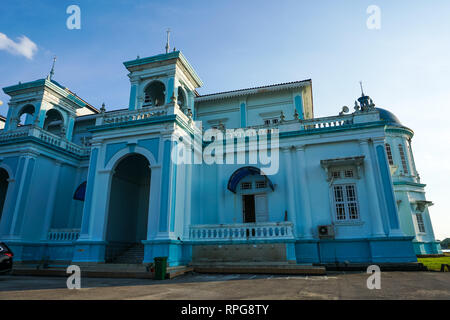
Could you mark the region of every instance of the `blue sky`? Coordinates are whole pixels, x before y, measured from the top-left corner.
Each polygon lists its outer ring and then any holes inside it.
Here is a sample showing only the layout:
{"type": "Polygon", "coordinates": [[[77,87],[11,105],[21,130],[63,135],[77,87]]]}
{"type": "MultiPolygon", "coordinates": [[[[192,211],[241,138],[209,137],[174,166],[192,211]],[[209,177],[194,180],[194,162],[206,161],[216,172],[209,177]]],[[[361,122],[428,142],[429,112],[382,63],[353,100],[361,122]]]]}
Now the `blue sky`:
{"type": "MultiPolygon", "coordinates": [[[[313,82],[315,116],[337,115],[343,105],[352,106],[355,99],[360,93],[359,80],[364,82],[365,92],[371,96],[376,104],[394,112],[403,123],[414,130],[413,146],[417,167],[423,182],[427,184],[427,198],[436,204],[430,209],[437,238],[450,237],[450,216],[448,206],[450,168],[449,164],[450,154],[450,104],[450,1],[328,1],[247,1],[243,0],[211,1],[133,1],[129,0],[63,1],[21,1],[3,0],[0,5],[0,32],[16,43],[19,37],[25,36],[37,46],[31,58],[0,48],[0,87],[45,77],[50,70],[53,56],[57,56],[55,79],[98,108],[105,101],[108,110],[127,107],[129,95],[129,84],[126,70],[121,62],[164,52],[166,27],[172,28],[171,45],[183,52],[204,82],[204,86],[198,90],[201,94],[311,78],[313,82]],[[74,3],[81,8],[81,30],[66,29],[66,8],[74,3]],[[377,5],[381,10],[381,30],[369,30],[365,24],[369,16],[366,12],[368,5],[377,5]]],[[[4,103],[0,108],[0,114],[6,115],[8,97],[1,91],[0,98],[4,103]]]]}

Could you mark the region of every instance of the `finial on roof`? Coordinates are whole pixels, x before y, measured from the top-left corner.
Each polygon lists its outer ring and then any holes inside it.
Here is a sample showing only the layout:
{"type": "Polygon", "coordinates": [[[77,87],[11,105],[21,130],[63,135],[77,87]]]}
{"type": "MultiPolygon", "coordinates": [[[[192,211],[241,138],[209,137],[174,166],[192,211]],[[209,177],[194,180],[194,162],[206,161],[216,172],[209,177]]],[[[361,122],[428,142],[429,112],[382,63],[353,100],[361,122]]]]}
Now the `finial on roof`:
{"type": "Polygon", "coordinates": [[[170,47],[169,43],[170,39],[170,28],[168,28],[166,32],[167,32],[167,39],[165,48],[166,50],[166,54],[169,53],[170,47]]]}
{"type": "Polygon", "coordinates": [[[105,103],[103,101],[102,106],[100,109],[101,113],[105,113],[106,109],[105,107],[105,103]]]}
{"type": "Polygon", "coordinates": [[[56,59],[58,57],[54,56],[53,61],[52,67],[48,77],[49,80],[53,80],[52,79],[54,75],[54,70],[56,59]]]}
{"type": "Polygon", "coordinates": [[[355,111],[370,111],[374,109],[375,107],[375,105],[370,97],[364,94],[363,88],[362,81],[360,81],[361,93],[362,94],[361,97],[356,100],[359,102],[359,107],[358,104],[355,100],[355,111]]]}

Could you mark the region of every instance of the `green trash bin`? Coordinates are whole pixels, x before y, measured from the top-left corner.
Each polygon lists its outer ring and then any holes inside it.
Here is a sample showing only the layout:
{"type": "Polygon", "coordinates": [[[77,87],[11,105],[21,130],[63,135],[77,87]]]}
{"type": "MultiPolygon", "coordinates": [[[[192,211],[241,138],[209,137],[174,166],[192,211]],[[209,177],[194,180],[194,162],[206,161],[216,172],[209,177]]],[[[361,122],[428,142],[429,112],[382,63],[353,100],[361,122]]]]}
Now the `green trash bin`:
{"type": "Polygon", "coordinates": [[[155,275],[154,279],[159,280],[164,280],[166,275],[167,265],[167,258],[169,257],[156,257],[154,258],[155,264],[155,275]]]}

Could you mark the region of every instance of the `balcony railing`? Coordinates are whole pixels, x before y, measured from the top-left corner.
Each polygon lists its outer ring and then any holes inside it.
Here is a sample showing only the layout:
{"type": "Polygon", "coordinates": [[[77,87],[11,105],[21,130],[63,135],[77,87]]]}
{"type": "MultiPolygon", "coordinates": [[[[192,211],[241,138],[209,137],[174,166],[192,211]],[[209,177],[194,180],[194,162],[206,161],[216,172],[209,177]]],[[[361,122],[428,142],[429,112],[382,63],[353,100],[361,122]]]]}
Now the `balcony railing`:
{"type": "Polygon", "coordinates": [[[245,240],[253,239],[251,240],[278,239],[294,239],[293,228],[293,222],[265,222],[263,223],[254,223],[232,224],[206,225],[192,225],[190,228],[190,240],[195,241],[222,241],[245,240]]]}
{"type": "Polygon", "coordinates": [[[290,131],[307,130],[327,128],[338,127],[349,125],[352,125],[354,122],[354,117],[353,113],[348,115],[342,115],[309,119],[304,120],[298,119],[286,120],[282,120],[277,123],[265,124],[258,125],[246,127],[248,128],[258,130],[265,130],[278,129],[282,132],[290,131]]]}
{"type": "Polygon", "coordinates": [[[126,122],[141,120],[157,117],[176,114],[177,116],[181,117],[184,121],[188,122],[193,119],[191,119],[185,114],[184,114],[176,103],[171,103],[161,106],[156,106],[144,107],[137,110],[122,110],[109,112],[101,114],[97,119],[96,125],[113,124],[118,124],[126,122]]]}
{"type": "Polygon", "coordinates": [[[49,230],[47,239],[50,241],[76,241],[79,237],[80,233],[80,229],[51,229],[49,230]]]}
{"type": "Polygon", "coordinates": [[[147,119],[152,117],[163,116],[167,114],[167,110],[165,110],[165,107],[154,107],[150,108],[144,108],[137,110],[129,110],[105,113],[103,120],[103,124],[118,123],[131,121],[147,119]]]}
{"type": "Polygon", "coordinates": [[[28,136],[37,138],[48,144],[56,146],[64,149],[70,152],[80,155],[88,155],[90,151],[90,147],[84,147],[76,144],[68,140],[64,137],[59,136],[51,133],[35,125],[26,125],[4,132],[0,132],[0,141],[4,141],[13,140],[19,138],[28,137],[28,136]]]}

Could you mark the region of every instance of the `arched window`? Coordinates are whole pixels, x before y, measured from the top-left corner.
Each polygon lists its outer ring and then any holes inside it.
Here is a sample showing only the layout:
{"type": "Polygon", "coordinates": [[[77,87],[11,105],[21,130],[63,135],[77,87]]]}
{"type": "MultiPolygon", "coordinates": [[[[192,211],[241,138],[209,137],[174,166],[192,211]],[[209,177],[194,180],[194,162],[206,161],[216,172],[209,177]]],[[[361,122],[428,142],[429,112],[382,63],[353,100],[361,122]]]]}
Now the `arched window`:
{"type": "Polygon", "coordinates": [[[394,165],[392,154],[392,152],[390,144],[386,143],[385,146],[388,159],[388,161],[390,165],[394,165]]]}
{"type": "Polygon", "coordinates": [[[64,122],[62,114],[57,110],[55,109],[52,109],[48,110],[45,117],[44,126],[44,130],[46,130],[50,132],[51,133],[56,134],[58,135],[62,133],[64,129],[64,122]]]}
{"type": "Polygon", "coordinates": [[[399,143],[398,147],[402,164],[403,172],[404,174],[408,174],[409,171],[408,170],[407,163],[404,150],[402,145],[400,144],[399,143]]]}
{"type": "Polygon", "coordinates": [[[76,190],[73,197],[74,200],[84,201],[85,199],[85,197],[87,182],[85,181],[79,185],[76,190]]]}
{"type": "Polygon", "coordinates": [[[145,95],[143,107],[155,106],[161,106],[165,104],[165,87],[163,83],[159,81],[153,81],[145,88],[144,93],[145,95]]]}
{"type": "Polygon", "coordinates": [[[32,105],[30,104],[23,107],[18,114],[18,120],[19,118],[18,126],[29,125],[33,123],[34,115],[35,111],[35,107],[32,105]]]}
{"type": "Polygon", "coordinates": [[[178,95],[177,102],[180,108],[184,108],[186,105],[186,97],[184,91],[181,87],[178,87],[178,95]]]}

